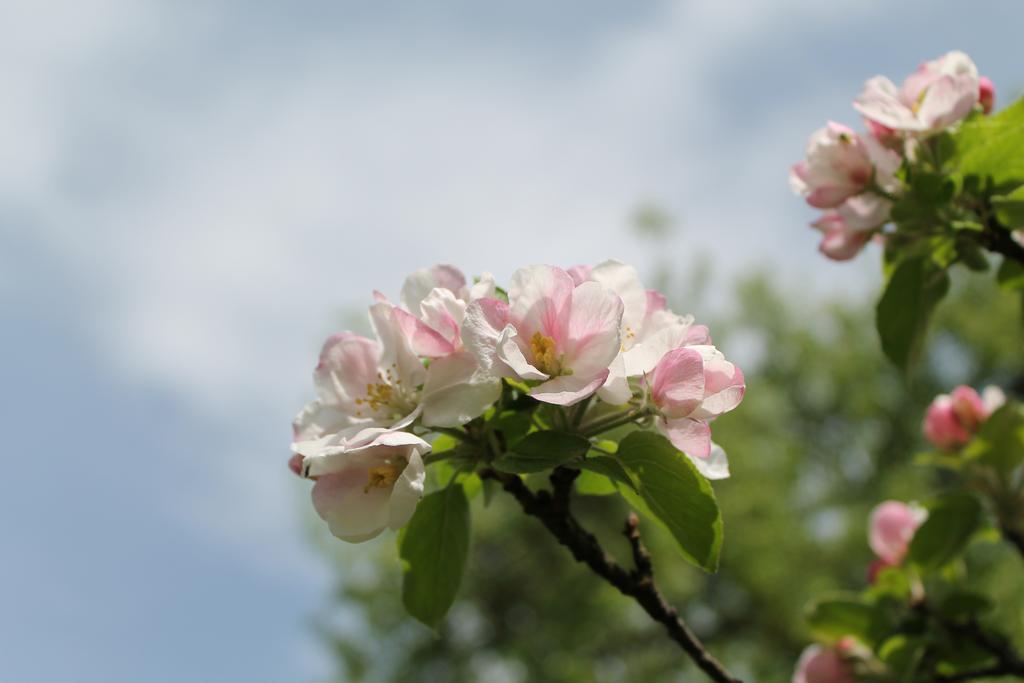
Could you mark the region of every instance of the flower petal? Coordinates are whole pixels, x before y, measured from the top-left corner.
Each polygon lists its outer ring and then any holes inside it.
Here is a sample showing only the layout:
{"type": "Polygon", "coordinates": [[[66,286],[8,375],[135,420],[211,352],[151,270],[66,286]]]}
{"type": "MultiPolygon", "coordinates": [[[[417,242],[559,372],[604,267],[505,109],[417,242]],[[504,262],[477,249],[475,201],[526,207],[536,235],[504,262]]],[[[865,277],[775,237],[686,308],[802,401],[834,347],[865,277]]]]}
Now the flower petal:
{"type": "Polygon", "coordinates": [[[423,407],[422,420],[424,425],[430,426],[453,427],[461,425],[483,414],[485,410],[499,398],[501,391],[500,380],[481,373],[476,359],[468,352],[460,352],[433,361],[429,367],[423,393],[423,407]]]}
{"type": "Polygon", "coordinates": [[[678,449],[692,458],[706,459],[710,457],[711,451],[710,428],[706,422],[687,418],[665,420],[658,420],[658,428],[672,443],[678,449]]]}
{"type": "Polygon", "coordinates": [[[590,379],[575,375],[561,376],[547,381],[531,390],[529,395],[540,401],[565,406],[572,405],[592,395],[602,386],[608,375],[608,369],[590,379]]]}

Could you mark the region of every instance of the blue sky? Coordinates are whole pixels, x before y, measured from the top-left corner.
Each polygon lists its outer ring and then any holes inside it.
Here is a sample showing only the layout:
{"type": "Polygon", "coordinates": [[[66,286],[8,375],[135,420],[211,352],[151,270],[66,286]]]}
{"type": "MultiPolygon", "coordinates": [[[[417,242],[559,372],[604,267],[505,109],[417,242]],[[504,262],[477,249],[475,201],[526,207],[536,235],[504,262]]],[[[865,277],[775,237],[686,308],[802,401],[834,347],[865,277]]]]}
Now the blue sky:
{"type": "Polygon", "coordinates": [[[519,264],[595,262],[611,256],[649,266],[649,246],[632,240],[622,226],[638,202],[654,201],[672,212],[683,226],[665,254],[682,268],[700,258],[711,263],[715,292],[751,268],[771,267],[792,287],[808,293],[861,295],[874,288],[875,258],[835,267],[817,256],[809,211],[787,191],[786,168],[799,157],[808,133],[828,118],[857,123],[849,104],[866,78],[880,72],[899,79],[923,60],[957,47],[968,51],[1004,96],[1023,85],[1016,48],[1024,7],[1015,2],[741,2],[395,3],[72,1],[9,0],[0,5],[0,374],[6,397],[1,415],[8,471],[0,480],[0,537],[5,546],[0,571],[0,679],[22,681],[318,681],[330,665],[307,624],[328,598],[332,573],[309,543],[304,486],[285,471],[290,417],[310,395],[309,374],[319,342],[378,288],[394,296],[405,272],[442,260],[505,277],[519,264]]]}

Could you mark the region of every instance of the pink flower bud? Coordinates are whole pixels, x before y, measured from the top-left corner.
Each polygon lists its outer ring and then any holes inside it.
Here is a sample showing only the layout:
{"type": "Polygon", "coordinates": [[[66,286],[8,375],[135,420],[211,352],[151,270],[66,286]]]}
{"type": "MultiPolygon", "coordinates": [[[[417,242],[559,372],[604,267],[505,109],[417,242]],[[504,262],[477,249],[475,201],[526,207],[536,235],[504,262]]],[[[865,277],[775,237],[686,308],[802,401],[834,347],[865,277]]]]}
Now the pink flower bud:
{"type": "Polygon", "coordinates": [[[868,538],[870,547],[883,562],[892,566],[899,565],[905,557],[911,541],[916,530],[927,517],[927,511],[915,505],[908,505],[898,501],[886,501],[875,507],[870,516],[868,538]]]}
{"type": "Polygon", "coordinates": [[[296,453],[291,456],[288,462],[289,469],[297,476],[301,476],[301,471],[304,458],[301,454],[296,453]]]}
{"type": "Polygon", "coordinates": [[[992,81],[988,77],[982,76],[979,79],[979,101],[985,114],[990,114],[994,108],[995,100],[995,87],[992,81]]]}
{"type": "Polygon", "coordinates": [[[982,423],[1005,401],[1005,397],[997,387],[987,387],[982,397],[971,387],[959,386],[949,394],[939,394],[933,401],[927,410],[923,425],[923,433],[927,440],[941,450],[952,451],[964,446],[971,440],[982,423]]]}
{"type": "Polygon", "coordinates": [[[837,649],[823,647],[819,645],[811,645],[804,650],[797,663],[792,679],[792,683],[851,683],[854,679],[854,672],[851,663],[845,659],[837,649]]]}

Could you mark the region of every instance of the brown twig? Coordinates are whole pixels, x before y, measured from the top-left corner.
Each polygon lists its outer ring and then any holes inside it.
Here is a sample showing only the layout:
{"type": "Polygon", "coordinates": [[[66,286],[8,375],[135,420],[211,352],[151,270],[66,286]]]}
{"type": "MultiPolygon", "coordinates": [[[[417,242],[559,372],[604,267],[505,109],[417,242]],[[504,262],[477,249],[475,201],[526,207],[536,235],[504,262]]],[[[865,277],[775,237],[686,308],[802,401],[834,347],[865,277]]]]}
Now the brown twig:
{"type": "Polygon", "coordinates": [[[1014,240],[1010,231],[1000,223],[991,211],[991,206],[987,203],[980,210],[986,228],[976,234],[978,241],[982,246],[990,251],[998,253],[1007,258],[1024,264],[1024,246],[1014,240]]]}
{"type": "Polygon", "coordinates": [[[499,482],[504,490],[515,498],[525,513],[538,519],[560,543],[568,549],[576,560],[588,566],[591,570],[625,595],[632,598],[657,622],[662,624],[670,636],[711,679],[719,683],[742,683],[731,674],[713,657],[680,617],[676,609],[668,605],[655,584],[649,555],[640,540],[638,528],[631,517],[626,529],[637,567],[631,572],[622,567],[604,550],[595,536],[582,527],[570,510],[569,501],[573,482],[578,472],[564,468],[556,468],[551,477],[552,492],[544,491],[532,492],[518,476],[504,473],[488,468],[479,472],[481,477],[499,482]]]}

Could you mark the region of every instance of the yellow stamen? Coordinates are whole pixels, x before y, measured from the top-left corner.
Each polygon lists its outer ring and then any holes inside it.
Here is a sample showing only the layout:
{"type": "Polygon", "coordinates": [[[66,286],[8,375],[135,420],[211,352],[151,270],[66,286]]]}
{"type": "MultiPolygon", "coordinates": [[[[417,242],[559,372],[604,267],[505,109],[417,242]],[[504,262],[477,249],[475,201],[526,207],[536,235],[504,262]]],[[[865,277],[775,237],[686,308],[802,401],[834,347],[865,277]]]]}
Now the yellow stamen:
{"type": "Polygon", "coordinates": [[[373,488],[388,488],[392,486],[400,475],[403,468],[392,464],[385,464],[369,468],[367,483],[364,487],[363,492],[367,493],[373,488]]]}
{"type": "Polygon", "coordinates": [[[544,336],[539,332],[535,332],[530,340],[530,346],[533,353],[534,366],[540,371],[553,377],[561,374],[560,362],[556,357],[555,341],[550,337],[544,336]]]}

